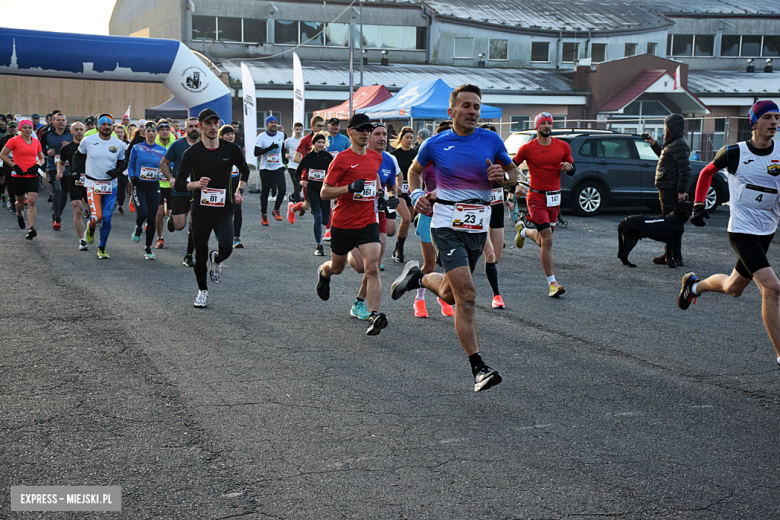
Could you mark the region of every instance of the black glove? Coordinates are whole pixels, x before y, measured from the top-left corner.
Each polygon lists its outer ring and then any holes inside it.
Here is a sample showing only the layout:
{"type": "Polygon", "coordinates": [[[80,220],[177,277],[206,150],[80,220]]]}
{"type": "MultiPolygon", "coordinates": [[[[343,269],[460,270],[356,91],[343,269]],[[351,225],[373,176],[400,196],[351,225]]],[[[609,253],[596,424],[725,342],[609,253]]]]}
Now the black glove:
{"type": "Polygon", "coordinates": [[[131,182],[134,187],[136,187],[138,186],[140,182],[140,178],[139,177],[131,176],[130,179],[131,182]]]}
{"type": "Polygon", "coordinates": [[[399,200],[397,197],[391,196],[386,200],[386,205],[387,209],[391,210],[395,210],[398,206],[399,204],[399,200]]]}
{"type": "Polygon", "coordinates": [[[105,173],[112,179],[116,179],[121,172],[117,169],[113,169],[106,172],[105,173]]]}
{"type": "Polygon", "coordinates": [[[27,170],[26,174],[29,175],[39,175],[41,171],[41,166],[36,163],[31,167],[27,170]]]}
{"type": "Polygon", "coordinates": [[[386,193],[382,190],[378,190],[376,198],[377,202],[377,209],[380,213],[387,210],[387,202],[384,196],[385,194],[386,193]]]}
{"type": "Polygon", "coordinates": [[[13,170],[16,174],[21,176],[24,175],[25,175],[25,173],[19,165],[14,164],[13,169],[13,170]]]}
{"type": "Polygon", "coordinates": [[[348,192],[351,193],[361,192],[364,190],[365,180],[363,179],[359,179],[355,181],[348,185],[348,192]]]}
{"type": "Polygon", "coordinates": [[[274,143],[269,147],[269,151],[272,151],[278,149],[279,147],[278,143],[274,143]]]}
{"type": "Polygon", "coordinates": [[[702,227],[706,225],[705,219],[709,219],[710,217],[704,205],[700,204],[701,205],[695,205],[692,218],[690,219],[692,224],[698,227],[702,227]]]}

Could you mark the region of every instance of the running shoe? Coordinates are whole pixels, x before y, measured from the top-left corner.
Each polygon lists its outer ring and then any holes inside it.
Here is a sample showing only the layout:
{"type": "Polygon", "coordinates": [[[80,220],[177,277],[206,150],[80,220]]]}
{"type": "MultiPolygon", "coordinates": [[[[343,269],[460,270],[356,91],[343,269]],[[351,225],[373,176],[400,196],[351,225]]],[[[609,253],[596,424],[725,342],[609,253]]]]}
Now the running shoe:
{"type": "Polygon", "coordinates": [[[324,256],[324,249],[322,245],[317,245],[315,250],[314,253],[315,256],[324,256]]]}
{"type": "Polygon", "coordinates": [[[330,294],[330,278],[326,278],[322,273],[323,266],[321,265],[318,269],[318,280],[316,288],[318,296],[324,301],[328,301],[330,294]]]}
{"type": "Polygon", "coordinates": [[[52,200],[52,195],[49,195],[47,201],[48,202],[50,202],[51,204],[52,200]]]}
{"type": "Polygon", "coordinates": [[[322,239],[324,241],[330,242],[331,240],[331,231],[330,229],[326,229],[326,231],[322,239]]]}
{"type": "Polygon", "coordinates": [[[235,237],[233,242],[233,246],[235,249],[244,248],[243,244],[240,238],[241,237],[235,237]]]}
{"type": "Polygon", "coordinates": [[[61,219],[57,217],[53,216],[53,223],[52,225],[53,229],[59,231],[61,228],[61,219]]]}
{"type": "Polygon", "coordinates": [[[370,314],[364,303],[364,302],[355,299],[350,310],[350,316],[354,317],[360,320],[367,320],[370,314]]]}
{"type": "Polygon", "coordinates": [[[272,212],[272,216],[274,217],[276,221],[281,221],[283,220],[279,212],[280,211],[274,210],[272,212]]]}
{"type": "Polygon", "coordinates": [[[162,237],[158,238],[156,243],[155,246],[156,249],[164,249],[164,239],[165,238],[162,237]]]}
{"type": "Polygon", "coordinates": [[[409,286],[411,282],[419,277],[422,278],[422,273],[419,267],[419,262],[415,261],[411,261],[406,264],[400,276],[395,280],[391,286],[391,298],[395,300],[399,299],[404,293],[412,289],[416,289],[417,287],[410,288],[409,286]]]}
{"type": "Polygon", "coordinates": [[[169,216],[167,222],[167,228],[170,233],[174,233],[175,231],[174,223],[173,220],[172,216],[169,216]]]}
{"type": "Polygon", "coordinates": [[[122,206],[119,206],[117,209],[118,214],[124,216],[125,214],[124,210],[122,206]]]}
{"type": "Polygon", "coordinates": [[[397,250],[392,254],[392,259],[397,263],[404,263],[405,258],[403,252],[397,250]]]}
{"type": "Polygon", "coordinates": [[[98,251],[97,255],[99,259],[109,259],[110,257],[107,253],[105,249],[105,247],[98,247],[98,251]]]}
{"type": "Polygon", "coordinates": [[[440,298],[437,297],[437,300],[441,307],[441,314],[447,317],[451,317],[454,316],[454,311],[453,306],[447,303],[440,298]]]}
{"type": "Polygon", "coordinates": [[[493,299],[492,300],[492,308],[495,309],[503,309],[505,308],[503,300],[501,296],[502,295],[494,295],[493,299]]]}
{"type": "Polygon", "coordinates": [[[519,219],[515,225],[517,232],[515,239],[515,244],[517,248],[523,248],[525,240],[525,237],[522,236],[521,233],[524,227],[522,219],[519,219]]]}
{"type": "Polygon", "coordinates": [[[426,303],[424,299],[415,299],[413,306],[414,310],[414,316],[420,318],[427,318],[429,315],[426,307],[426,303]]]}
{"type": "Polygon", "coordinates": [[[678,295],[677,300],[678,307],[682,310],[687,310],[691,304],[695,304],[698,296],[700,296],[693,293],[692,286],[696,283],[700,281],[692,271],[684,275],[682,279],[682,287],[678,295]]]}
{"type": "Polygon", "coordinates": [[[134,243],[138,243],[140,240],[143,229],[139,226],[136,226],[131,236],[132,240],[134,243]]]}
{"type": "Polygon", "coordinates": [[[369,322],[369,326],[366,332],[366,335],[374,336],[379,334],[381,330],[387,327],[388,323],[387,316],[383,313],[379,313],[375,311],[370,313],[368,320],[369,322]]]}
{"type": "Polygon", "coordinates": [[[19,228],[21,229],[25,229],[26,225],[25,220],[23,216],[17,216],[17,220],[19,228]]]}
{"type": "Polygon", "coordinates": [[[550,284],[549,287],[549,291],[548,296],[551,297],[556,298],[565,293],[565,290],[563,286],[550,284]]]}
{"type": "Polygon", "coordinates": [[[37,232],[33,227],[29,228],[25,238],[29,240],[31,240],[37,236],[37,232]]]}
{"type": "Polygon", "coordinates": [[[385,269],[384,264],[382,263],[380,263],[380,271],[384,271],[385,269]]]}
{"type": "Polygon", "coordinates": [[[261,217],[262,225],[264,226],[268,226],[269,224],[269,222],[266,214],[262,214],[261,217]]]}
{"type": "Polygon", "coordinates": [[[652,260],[653,264],[660,265],[666,265],[667,261],[666,259],[666,255],[665,253],[661,255],[653,258],[652,260]]]}
{"type": "Polygon", "coordinates": [[[484,366],[478,370],[474,376],[475,384],[474,392],[477,392],[488,389],[502,382],[502,379],[498,371],[494,370],[487,366],[484,366]]]}
{"type": "Polygon", "coordinates": [[[209,258],[211,263],[210,270],[209,274],[212,281],[216,284],[221,282],[222,278],[222,267],[221,263],[216,262],[216,258],[218,253],[215,249],[209,253],[209,258]]]}
{"type": "Polygon", "coordinates": [[[85,239],[80,239],[79,242],[79,251],[88,251],[88,247],[87,243],[85,239]]]}
{"type": "Polygon", "coordinates": [[[185,255],[185,256],[182,262],[182,265],[186,267],[193,267],[195,266],[195,262],[193,260],[192,255],[185,255]]]}
{"type": "Polygon", "coordinates": [[[147,246],[144,250],[144,255],[143,255],[145,260],[155,260],[155,256],[153,252],[151,251],[151,247],[147,246]]]}
{"type": "Polygon", "coordinates": [[[289,223],[294,224],[295,222],[295,218],[296,216],[294,211],[293,210],[294,205],[291,201],[288,205],[287,220],[288,218],[289,223]]]}
{"type": "Polygon", "coordinates": [[[193,304],[195,308],[206,308],[207,306],[208,290],[199,290],[196,298],[193,304]]]}
{"type": "Polygon", "coordinates": [[[88,244],[92,244],[94,241],[95,228],[87,224],[87,228],[85,234],[85,239],[88,244]]]}

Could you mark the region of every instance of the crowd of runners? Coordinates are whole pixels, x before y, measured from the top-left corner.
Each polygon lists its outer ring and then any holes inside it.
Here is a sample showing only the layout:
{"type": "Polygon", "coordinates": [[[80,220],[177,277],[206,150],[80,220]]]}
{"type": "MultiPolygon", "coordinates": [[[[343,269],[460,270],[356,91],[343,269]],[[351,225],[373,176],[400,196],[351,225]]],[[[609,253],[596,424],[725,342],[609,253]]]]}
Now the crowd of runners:
{"type": "MultiPolygon", "coordinates": [[[[404,265],[388,293],[395,300],[413,292],[412,311],[420,319],[428,316],[426,292],[435,294],[441,314],[454,318],[455,332],[471,365],[476,392],[501,383],[501,375],[481,358],[475,310],[476,294],[473,274],[480,256],[485,255],[485,274],[493,292],[492,309],[504,309],[497,268],[504,246],[504,207],[525,196],[533,229],[524,228],[522,218],[516,224],[515,246],[523,248],[527,238],[538,246],[548,296],[558,298],[566,292],[554,275],[552,244],[561,201],[561,174],[574,175],[575,167],[568,144],[551,136],[553,118],[545,111],[534,118],[537,137],[510,157],[495,128],[479,124],[482,93],[475,85],[462,85],[451,92],[449,120],[439,124],[433,135],[404,126],[397,135],[360,112],[349,118],[344,136],[339,119],[311,118],[309,134],[303,136],[303,123],[294,123],[292,137],[285,136],[275,117],[268,117],[250,152],[258,159],[262,226],[269,226],[268,205],[272,201],[271,220],[295,225],[297,215],[313,215],[313,255],[326,257],[324,242],[330,244],[330,257],[316,269],[316,294],[326,302],[330,297],[330,280],[348,267],[363,276],[348,314],[367,323],[366,335],[378,335],[390,322],[382,307],[384,258],[389,239],[395,236],[395,247],[387,260],[404,265]],[[405,260],[411,246],[406,241],[413,227],[423,262],[405,260]],[[529,185],[520,184],[518,166],[525,163],[529,170],[529,185]],[[287,176],[294,189],[287,197],[287,176]]],[[[38,192],[50,192],[53,231],[60,231],[69,194],[79,251],[88,251],[99,231],[97,257],[106,260],[113,213],[124,215],[125,199],[136,218],[131,241],[142,242],[142,258],[155,260],[153,249],[165,249],[164,232],[188,231],[188,242],[182,265],[194,268],[198,290],[194,306],[202,309],[208,305],[208,281],[220,283],[224,264],[235,248],[244,248],[241,238],[243,194],[251,173],[244,155],[248,146],[237,122],[224,125],[215,111],[207,108],[183,124],[166,120],[117,123],[109,113],[69,124],[65,115],[55,110],[42,125],[38,118],[0,116],[0,159],[3,163],[2,202],[15,216],[28,241],[36,238],[38,192]],[[208,248],[213,231],[217,249],[208,248]]],[[[727,169],[732,202],[728,233],[739,261],[730,275],[720,274],[701,279],[691,272],[684,276],[677,304],[684,311],[705,291],[739,296],[753,279],[762,291],[764,322],[780,363],[780,284],[765,255],[779,222],[780,152],[774,145],[780,112],[773,101],[758,101],[751,110],[752,137],[748,141],[724,147],[699,176],[692,224],[703,226],[708,216],[703,204],[713,173],[727,169]]]]}

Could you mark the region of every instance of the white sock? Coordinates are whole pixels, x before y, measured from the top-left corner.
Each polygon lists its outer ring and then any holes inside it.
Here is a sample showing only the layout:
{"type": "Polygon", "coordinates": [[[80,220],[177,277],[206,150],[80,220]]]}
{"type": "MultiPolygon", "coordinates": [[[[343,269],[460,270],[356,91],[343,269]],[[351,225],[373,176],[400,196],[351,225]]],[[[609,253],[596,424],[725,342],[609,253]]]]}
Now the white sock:
{"type": "Polygon", "coordinates": [[[425,299],[425,295],[426,289],[424,288],[418,288],[417,291],[417,295],[415,299],[418,300],[423,300],[425,299]]]}
{"type": "Polygon", "coordinates": [[[552,276],[548,276],[547,279],[548,285],[556,282],[555,277],[554,275],[550,275],[552,276]]]}
{"type": "Polygon", "coordinates": [[[526,233],[526,228],[523,228],[520,233],[520,236],[524,238],[527,238],[526,233]]]}
{"type": "Polygon", "coordinates": [[[777,361],[780,366],[780,356],[778,356],[777,361]]]}
{"type": "Polygon", "coordinates": [[[693,295],[700,295],[697,291],[698,282],[692,285],[691,290],[693,295]]]}

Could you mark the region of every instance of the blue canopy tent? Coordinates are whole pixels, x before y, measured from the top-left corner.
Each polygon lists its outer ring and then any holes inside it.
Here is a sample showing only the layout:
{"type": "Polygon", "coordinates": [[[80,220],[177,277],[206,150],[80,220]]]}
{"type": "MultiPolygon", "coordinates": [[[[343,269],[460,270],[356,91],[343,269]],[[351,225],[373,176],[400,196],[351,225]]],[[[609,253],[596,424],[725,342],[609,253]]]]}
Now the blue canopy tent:
{"type": "MultiPolygon", "coordinates": [[[[369,107],[356,110],[356,112],[364,113],[375,119],[381,118],[386,119],[402,118],[419,119],[445,119],[449,118],[447,111],[449,107],[449,97],[453,89],[446,84],[442,79],[416,81],[407,83],[396,95],[382,103],[369,107]]],[[[501,119],[503,109],[483,104],[481,108],[481,119],[501,119]]]]}

